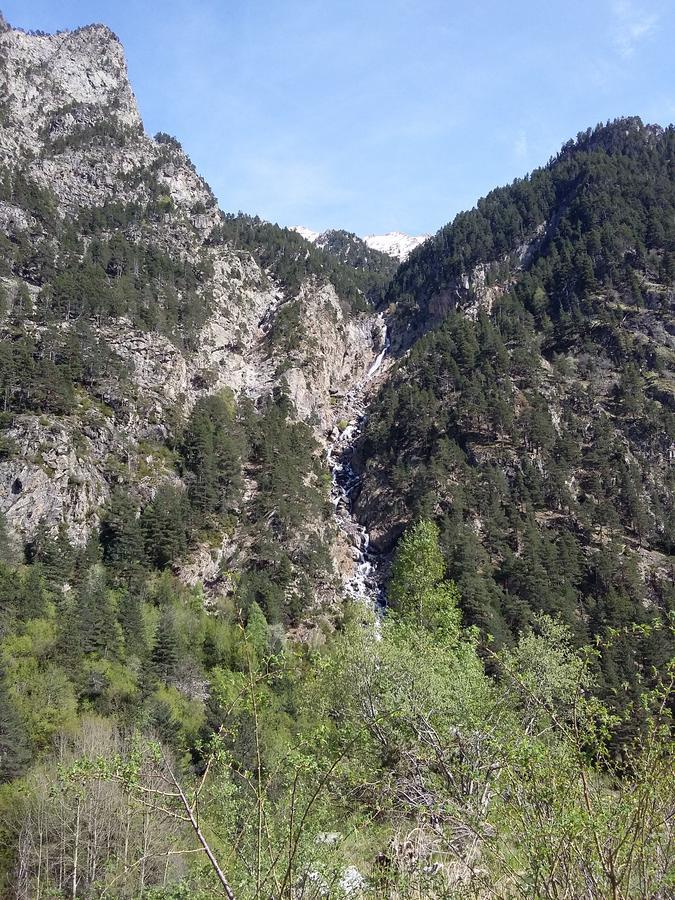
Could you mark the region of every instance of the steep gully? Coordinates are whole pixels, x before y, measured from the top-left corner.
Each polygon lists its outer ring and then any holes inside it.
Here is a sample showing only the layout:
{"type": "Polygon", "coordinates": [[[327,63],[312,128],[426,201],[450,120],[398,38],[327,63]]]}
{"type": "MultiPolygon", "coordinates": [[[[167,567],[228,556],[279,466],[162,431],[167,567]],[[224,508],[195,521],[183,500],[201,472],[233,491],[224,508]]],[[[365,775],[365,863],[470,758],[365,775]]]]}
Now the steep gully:
{"type": "Polygon", "coordinates": [[[380,344],[382,348],[363,378],[344,396],[337,421],[346,421],[347,425],[340,431],[338,424],[334,427],[325,457],[331,472],[331,499],[338,528],[346,538],[351,550],[353,565],[352,573],[344,579],[344,588],[346,595],[377,612],[386,604],[382,555],[371,546],[370,536],[366,528],[359,523],[354,513],[354,502],[361,480],[353,466],[356,445],[367,420],[367,396],[372,390],[377,379],[382,373],[390,345],[386,324],[382,315],[377,315],[376,326],[380,332],[380,344]]]}

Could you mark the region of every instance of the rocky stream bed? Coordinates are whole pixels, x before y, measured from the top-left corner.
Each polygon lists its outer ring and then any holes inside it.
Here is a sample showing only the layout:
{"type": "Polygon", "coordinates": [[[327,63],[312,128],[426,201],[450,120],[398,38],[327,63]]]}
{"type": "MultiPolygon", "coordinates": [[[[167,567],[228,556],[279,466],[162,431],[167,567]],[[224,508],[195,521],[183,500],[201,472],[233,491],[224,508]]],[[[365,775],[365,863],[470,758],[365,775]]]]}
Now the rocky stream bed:
{"type": "Polygon", "coordinates": [[[355,449],[367,419],[367,397],[385,366],[390,345],[384,318],[379,316],[376,323],[381,330],[381,349],[363,378],[344,396],[338,421],[344,426],[335,425],[330,437],[327,453],[327,462],[331,472],[331,498],[337,525],[350,544],[353,563],[352,572],[344,577],[344,588],[346,595],[374,610],[382,609],[386,603],[382,555],[372,547],[369,532],[354,516],[354,500],[361,480],[353,465],[355,449]]]}

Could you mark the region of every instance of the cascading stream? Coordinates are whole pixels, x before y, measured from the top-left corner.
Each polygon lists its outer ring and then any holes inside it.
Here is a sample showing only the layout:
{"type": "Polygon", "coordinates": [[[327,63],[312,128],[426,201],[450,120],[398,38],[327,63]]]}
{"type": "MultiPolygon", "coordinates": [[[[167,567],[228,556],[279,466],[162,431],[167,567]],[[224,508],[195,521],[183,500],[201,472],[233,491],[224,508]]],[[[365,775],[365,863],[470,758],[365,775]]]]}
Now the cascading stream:
{"type": "Polygon", "coordinates": [[[349,423],[330,443],[327,452],[327,462],[331,471],[331,497],[338,527],[348,540],[353,560],[353,570],[351,576],[345,579],[344,590],[347,595],[373,609],[382,608],[385,604],[381,555],[371,547],[370,536],[366,528],[357,521],[353,511],[355,493],[360,483],[360,478],[352,466],[356,445],[367,420],[366,399],[367,388],[381,369],[390,346],[385,322],[381,314],[378,318],[382,336],[382,348],[365,375],[346,395],[341,410],[341,417],[349,423]]]}

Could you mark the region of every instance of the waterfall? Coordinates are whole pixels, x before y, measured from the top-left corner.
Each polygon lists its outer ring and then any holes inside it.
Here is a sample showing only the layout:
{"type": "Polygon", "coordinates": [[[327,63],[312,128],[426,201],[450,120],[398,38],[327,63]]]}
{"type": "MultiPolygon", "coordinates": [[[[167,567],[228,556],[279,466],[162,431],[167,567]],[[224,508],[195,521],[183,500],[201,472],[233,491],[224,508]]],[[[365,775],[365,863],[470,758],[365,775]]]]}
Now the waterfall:
{"type": "Polygon", "coordinates": [[[356,444],[361,435],[367,419],[365,395],[369,384],[381,369],[390,345],[384,318],[380,313],[377,320],[381,330],[382,348],[362,379],[345,396],[340,417],[347,420],[347,425],[338,435],[336,426],[333,438],[327,450],[327,462],[331,472],[331,498],[338,527],[345,536],[350,546],[353,562],[352,573],[345,579],[344,590],[347,595],[373,609],[381,609],[385,604],[381,555],[371,547],[370,533],[358,522],[353,512],[354,498],[361,480],[354,470],[352,463],[356,444]]]}

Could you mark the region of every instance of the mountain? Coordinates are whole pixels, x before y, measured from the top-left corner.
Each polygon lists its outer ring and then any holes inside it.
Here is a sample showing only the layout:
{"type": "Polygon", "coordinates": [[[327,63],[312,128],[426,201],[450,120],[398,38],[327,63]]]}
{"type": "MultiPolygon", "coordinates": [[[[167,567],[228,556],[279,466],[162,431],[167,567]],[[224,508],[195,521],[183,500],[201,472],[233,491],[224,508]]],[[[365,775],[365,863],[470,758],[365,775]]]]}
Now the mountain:
{"type": "Polygon", "coordinates": [[[322,232],[316,232],[302,226],[293,226],[292,230],[296,231],[307,240],[324,248],[328,245],[334,244],[339,240],[342,244],[348,236],[354,248],[358,247],[360,254],[367,256],[369,248],[374,255],[381,254],[400,262],[404,261],[412,251],[427,239],[430,235],[412,236],[399,232],[392,232],[382,235],[369,235],[361,238],[354,234],[343,230],[335,229],[322,232]]]}
{"type": "Polygon", "coordinates": [[[329,230],[318,236],[314,241],[315,245],[339,259],[343,263],[358,270],[371,272],[384,276],[387,284],[397,267],[397,263],[387,254],[371,248],[358,236],[343,230],[329,230]]]}
{"type": "Polygon", "coordinates": [[[303,238],[311,243],[315,243],[320,236],[321,232],[314,231],[310,229],[303,226],[291,226],[291,230],[295,231],[303,237],[303,238]]]}
{"type": "Polygon", "coordinates": [[[251,217],[225,215],[176,139],[162,132],[153,139],[144,132],[118,38],[103,25],[53,35],[29,34],[6,27],[0,37],[0,224],[0,282],[3,304],[0,380],[3,398],[0,508],[14,537],[33,546],[41,535],[61,535],[80,548],[96,533],[109,505],[122,500],[137,513],[168,491],[189,498],[218,478],[210,444],[199,459],[185,457],[185,433],[199,416],[199,430],[213,431],[223,410],[211,409],[209,396],[228,395],[229,416],[243,417],[242,401],[252,402],[271,428],[289,432],[261,438],[257,423],[237,425],[247,446],[227,449],[243,460],[242,489],[233,490],[225,509],[203,508],[216,501],[189,501],[187,535],[179,534],[180,557],[164,560],[190,582],[209,581],[216,593],[229,590],[228,565],[250,567],[256,594],[269,593],[279,618],[297,623],[318,592],[335,599],[340,580],[334,560],[347,558],[326,511],[319,447],[336,419],[335,399],[365,373],[380,349],[380,328],[371,304],[381,301],[385,276],[346,265],[292,232],[251,217]],[[303,461],[296,473],[262,473],[259,440],[295,441],[303,461]],[[263,551],[259,540],[286,530],[299,514],[302,521],[282,552],[263,551]],[[261,492],[282,489],[268,480],[287,478],[283,511],[271,497],[265,512],[261,492]],[[315,545],[322,562],[313,566],[312,589],[302,561],[315,545]],[[306,496],[289,497],[302,483],[306,496]]]}
{"type": "Polygon", "coordinates": [[[145,134],[118,38],[102,24],[50,35],[13,30],[0,16],[0,726],[0,895],[7,897],[299,900],[390,897],[620,898],[672,896],[674,795],[672,730],[675,383],[675,131],[624,118],[581,134],[542,168],[485,198],[425,241],[395,235],[365,240],[341,229],[316,234],[221,210],[176,137],[145,134]]]}
{"type": "MultiPolygon", "coordinates": [[[[542,609],[567,621],[581,643],[603,639],[620,623],[666,622],[673,608],[672,562],[675,543],[673,508],[673,439],[675,435],[675,181],[673,171],[675,132],[626,119],[582,133],[545,166],[510,186],[496,190],[417,249],[397,271],[387,291],[392,345],[400,360],[371,406],[360,450],[362,478],[356,511],[381,549],[391,548],[408,523],[422,516],[438,521],[448,570],[458,584],[466,617],[499,642],[510,642],[542,609]]],[[[639,642],[628,636],[600,659],[607,696],[617,691],[619,680],[629,680],[635,693],[645,673],[664,664],[674,648],[661,631],[639,642]]]]}
{"type": "Polygon", "coordinates": [[[406,260],[412,251],[426,241],[429,235],[412,236],[399,232],[390,232],[383,235],[368,235],[363,238],[364,242],[371,248],[386,254],[402,262],[406,260]]]}

